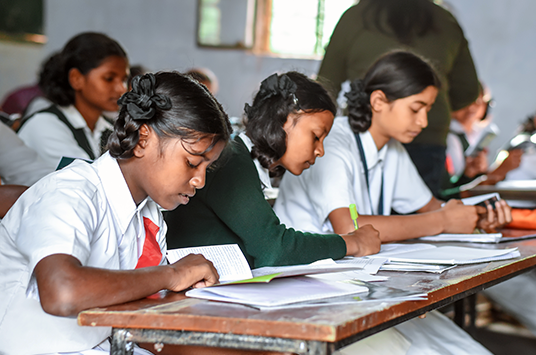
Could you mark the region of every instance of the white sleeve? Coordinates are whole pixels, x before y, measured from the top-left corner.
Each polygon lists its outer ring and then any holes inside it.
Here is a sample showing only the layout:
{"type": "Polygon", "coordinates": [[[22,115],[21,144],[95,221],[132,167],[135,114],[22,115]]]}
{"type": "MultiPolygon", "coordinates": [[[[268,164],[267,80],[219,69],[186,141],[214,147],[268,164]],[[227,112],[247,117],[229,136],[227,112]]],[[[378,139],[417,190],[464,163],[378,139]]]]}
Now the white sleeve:
{"type": "Polygon", "coordinates": [[[30,270],[33,270],[39,261],[52,254],[64,254],[71,255],[79,260],[85,266],[90,255],[93,234],[97,227],[97,217],[98,213],[91,198],[78,190],[63,188],[47,184],[48,185],[38,187],[52,190],[45,192],[38,200],[32,201],[22,208],[25,209],[16,240],[17,247],[29,262],[30,270]]]}
{"type": "Polygon", "coordinates": [[[316,162],[304,176],[304,183],[306,186],[306,192],[314,210],[317,216],[322,223],[326,220],[331,212],[339,208],[347,207],[352,203],[356,203],[355,195],[360,189],[354,187],[355,165],[353,166],[352,161],[356,159],[351,155],[351,147],[345,145],[351,142],[343,142],[336,140],[332,140],[326,143],[325,148],[325,155],[317,160],[316,162]]]}
{"type": "Polygon", "coordinates": [[[38,155],[35,151],[25,145],[12,129],[2,123],[0,126],[0,177],[5,184],[16,184],[30,186],[51,171],[48,166],[38,155]]]}
{"type": "Polygon", "coordinates": [[[45,161],[48,164],[50,171],[54,171],[63,156],[75,158],[90,159],[87,153],[79,146],[70,129],[53,114],[49,113],[38,113],[22,126],[19,135],[26,145],[34,149],[45,161]]]}
{"type": "Polygon", "coordinates": [[[403,146],[397,142],[396,147],[398,157],[397,174],[396,172],[395,186],[393,192],[392,208],[399,213],[405,214],[414,212],[425,206],[432,198],[432,193],[422,179],[409,155],[403,146]]]}

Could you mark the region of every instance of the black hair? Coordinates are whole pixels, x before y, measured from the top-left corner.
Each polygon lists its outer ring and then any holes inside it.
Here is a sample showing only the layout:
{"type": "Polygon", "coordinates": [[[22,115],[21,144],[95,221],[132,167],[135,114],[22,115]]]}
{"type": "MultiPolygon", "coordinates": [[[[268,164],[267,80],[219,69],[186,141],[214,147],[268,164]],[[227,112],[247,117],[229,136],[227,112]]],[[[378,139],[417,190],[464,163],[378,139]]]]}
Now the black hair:
{"type": "Polygon", "coordinates": [[[46,98],[58,105],[65,106],[73,104],[75,99],[75,95],[74,91],[69,83],[69,73],[71,69],[76,68],[84,75],[93,69],[97,68],[107,57],[116,56],[127,59],[126,53],[123,49],[116,41],[101,33],[89,32],[85,32],[77,35],[70,39],[59,54],[52,56],[45,70],[41,71],[39,82],[44,84],[42,89],[46,98]]]}
{"type": "Polygon", "coordinates": [[[434,12],[433,7],[437,6],[430,0],[369,0],[362,14],[365,27],[369,28],[371,20],[373,26],[381,32],[387,35],[396,37],[398,41],[404,44],[410,44],[413,38],[423,36],[432,31],[436,30],[434,23],[434,12]],[[387,23],[388,29],[383,26],[387,23]]]}
{"type": "Polygon", "coordinates": [[[439,89],[442,85],[437,74],[430,64],[420,57],[410,52],[404,51],[395,51],[384,55],[377,60],[368,70],[363,80],[357,79],[351,83],[351,91],[344,95],[348,98],[348,116],[350,125],[354,133],[363,132],[367,131],[371,127],[372,113],[370,103],[370,96],[372,92],[379,90],[383,92],[389,102],[410,96],[420,93],[428,87],[432,86],[439,89]]]}
{"type": "Polygon", "coordinates": [[[232,130],[228,117],[222,107],[206,88],[190,78],[177,72],[160,72],[155,74],[147,74],[133,78],[133,89],[123,95],[119,102],[121,109],[108,142],[108,146],[111,156],[120,159],[127,159],[133,156],[133,151],[139,140],[139,130],[142,125],[146,124],[151,127],[161,140],[168,138],[180,138],[184,141],[191,140],[195,142],[205,138],[212,138],[212,144],[203,152],[189,152],[192,154],[201,155],[213,148],[220,141],[228,141],[232,130]]]}
{"type": "Polygon", "coordinates": [[[186,74],[193,78],[195,80],[201,83],[206,83],[204,82],[211,83],[212,81],[209,77],[209,76],[202,72],[198,70],[192,69],[185,73],[186,74]]]}
{"type": "Polygon", "coordinates": [[[48,87],[53,84],[56,79],[56,74],[55,69],[60,65],[61,61],[61,52],[55,52],[48,57],[42,64],[39,74],[38,85],[42,92],[45,92],[48,87]]]}
{"type": "Polygon", "coordinates": [[[270,170],[271,176],[281,176],[285,170],[282,166],[271,168],[273,164],[283,156],[287,147],[286,142],[287,136],[283,127],[290,114],[297,114],[299,119],[299,113],[310,113],[326,111],[336,114],[336,106],[333,100],[324,87],[317,82],[300,73],[291,71],[281,75],[274,74],[263,81],[259,91],[256,95],[251,106],[246,104],[245,110],[246,128],[246,134],[251,139],[253,146],[251,153],[252,158],[258,160],[262,166],[270,170]]]}
{"type": "Polygon", "coordinates": [[[145,67],[143,65],[137,64],[139,65],[134,65],[130,66],[130,74],[128,78],[127,86],[130,90],[131,86],[132,80],[135,76],[142,75],[150,71],[145,67]]]}

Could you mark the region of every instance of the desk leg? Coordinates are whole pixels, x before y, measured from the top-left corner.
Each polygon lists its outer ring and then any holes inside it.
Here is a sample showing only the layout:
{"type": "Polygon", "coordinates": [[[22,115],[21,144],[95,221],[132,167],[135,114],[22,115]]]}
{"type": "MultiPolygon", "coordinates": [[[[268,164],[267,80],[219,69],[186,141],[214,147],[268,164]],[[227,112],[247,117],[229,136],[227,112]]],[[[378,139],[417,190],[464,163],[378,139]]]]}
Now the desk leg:
{"type": "Polygon", "coordinates": [[[128,330],[124,329],[112,329],[111,349],[110,354],[113,355],[133,355],[133,350],[134,346],[133,341],[129,340],[130,334],[128,330]]]}
{"type": "Polygon", "coordinates": [[[459,326],[470,334],[474,334],[475,329],[476,317],[476,294],[473,294],[457,301],[454,304],[454,322],[459,326]],[[470,315],[469,316],[469,322],[467,325],[466,318],[466,314],[470,315]]]}

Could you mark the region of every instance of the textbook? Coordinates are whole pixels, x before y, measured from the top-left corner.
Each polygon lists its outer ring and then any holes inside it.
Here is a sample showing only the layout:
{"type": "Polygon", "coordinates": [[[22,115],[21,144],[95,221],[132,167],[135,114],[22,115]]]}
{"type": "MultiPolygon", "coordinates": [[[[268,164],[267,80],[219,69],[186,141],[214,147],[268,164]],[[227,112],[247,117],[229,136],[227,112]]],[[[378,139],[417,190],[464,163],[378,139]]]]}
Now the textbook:
{"type": "Polygon", "coordinates": [[[173,249],[167,251],[167,258],[170,263],[174,263],[189,254],[201,254],[213,263],[220,277],[220,282],[217,286],[228,285],[232,283],[266,283],[276,278],[322,273],[345,271],[349,271],[363,268],[369,262],[365,259],[360,263],[338,264],[330,259],[321,260],[307,265],[300,265],[269,267],[258,268],[251,270],[247,261],[244,255],[237,244],[228,244],[224,245],[219,245],[173,249]]]}

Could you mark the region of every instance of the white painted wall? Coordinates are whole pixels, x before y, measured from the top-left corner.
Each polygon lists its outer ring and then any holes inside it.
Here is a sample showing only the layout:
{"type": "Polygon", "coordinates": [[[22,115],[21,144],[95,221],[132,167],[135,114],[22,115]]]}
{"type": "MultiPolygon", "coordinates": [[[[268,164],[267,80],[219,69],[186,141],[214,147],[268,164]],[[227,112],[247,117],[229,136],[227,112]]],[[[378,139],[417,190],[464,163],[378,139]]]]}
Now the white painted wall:
{"type": "Polygon", "coordinates": [[[42,60],[43,46],[39,44],[32,44],[4,41],[0,41],[0,105],[6,93],[20,86],[36,83],[40,64],[42,60]]]}
{"type": "Polygon", "coordinates": [[[132,64],[140,63],[154,71],[167,69],[184,70],[194,66],[208,67],[216,74],[220,82],[220,90],[217,97],[231,116],[241,116],[244,103],[250,101],[261,80],[276,71],[298,70],[306,74],[316,73],[319,62],[314,60],[284,59],[272,57],[261,57],[239,50],[198,48],[196,44],[196,32],[197,0],[160,0],[156,1],[142,0],[47,0],[47,22],[45,26],[49,41],[44,48],[48,52],[61,48],[70,37],[79,32],[91,30],[104,32],[121,43],[128,53],[132,64]]]}
{"type": "MultiPolygon", "coordinates": [[[[204,66],[212,69],[220,79],[220,91],[217,96],[232,117],[241,115],[244,103],[250,101],[261,80],[276,71],[298,70],[306,74],[315,74],[320,62],[316,60],[290,59],[255,55],[242,51],[198,48],[196,44],[196,30],[197,0],[45,0],[46,6],[45,30],[49,40],[45,46],[17,45],[0,42],[0,96],[14,87],[32,82],[39,63],[45,56],[62,47],[69,38],[79,32],[90,30],[104,32],[119,41],[127,51],[133,64],[140,63],[153,70],[173,69],[184,70],[194,66],[204,66]]],[[[503,133],[492,145],[493,150],[506,141],[520,121],[536,109],[536,71],[534,63],[536,56],[536,22],[533,18],[536,11],[536,0],[518,0],[514,3],[501,0],[448,0],[466,33],[481,78],[491,88],[496,104],[493,113],[496,121],[503,133]]]]}

